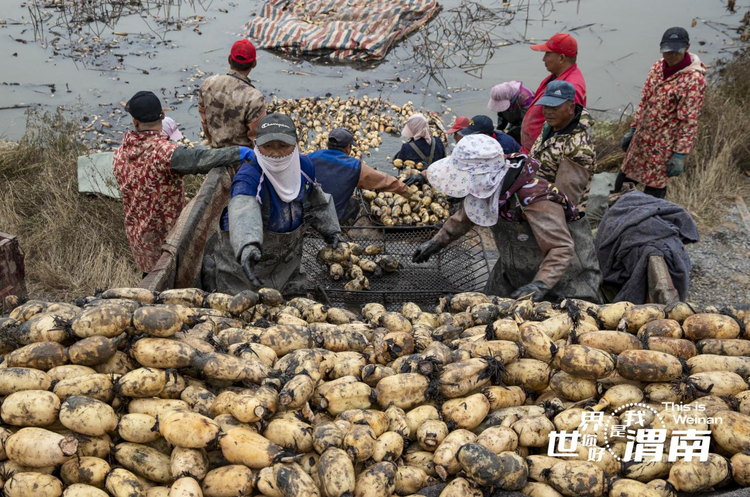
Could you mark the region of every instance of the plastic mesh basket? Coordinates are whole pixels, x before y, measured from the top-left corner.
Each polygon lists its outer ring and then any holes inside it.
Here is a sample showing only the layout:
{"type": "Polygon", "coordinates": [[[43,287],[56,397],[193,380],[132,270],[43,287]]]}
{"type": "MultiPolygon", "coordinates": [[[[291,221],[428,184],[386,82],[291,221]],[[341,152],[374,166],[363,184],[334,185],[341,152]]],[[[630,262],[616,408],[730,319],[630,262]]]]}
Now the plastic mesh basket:
{"type": "Polygon", "coordinates": [[[439,229],[435,227],[353,227],[343,229],[343,235],[347,240],[361,245],[384,244],[384,254],[396,256],[399,261],[399,269],[392,273],[386,273],[382,276],[369,278],[370,288],[365,291],[349,291],[344,289],[347,280],[334,281],[330,276],[327,265],[318,263],[316,259],[317,254],[325,245],[322,239],[315,232],[308,232],[305,238],[302,266],[308,278],[309,289],[318,300],[327,304],[348,307],[357,307],[372,302],[380,303],[390,310],[396,309],[406,302],[414,302],[429,311],[435,306],[441,296],[468,291],[482,291],[489,276],[489,266],[481,238],[474,229],[425,263],[415,264],[411,259],[414,252],[421,243],[434,236],[439,229]]]}

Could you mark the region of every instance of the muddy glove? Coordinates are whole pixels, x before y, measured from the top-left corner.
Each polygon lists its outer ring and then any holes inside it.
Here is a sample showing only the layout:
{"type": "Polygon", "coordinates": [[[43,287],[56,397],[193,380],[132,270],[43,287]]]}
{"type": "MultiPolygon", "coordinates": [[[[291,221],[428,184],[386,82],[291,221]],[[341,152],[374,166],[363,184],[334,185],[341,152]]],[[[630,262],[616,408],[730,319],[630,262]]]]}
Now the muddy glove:
{"type": "Polygon", "coordinates": [[[170,168],[172,172],[182,175],[189,174],[206,174],[214,168],[224,166],[238,166],[241,162],[241,154],[240,147],[233,146],[220,149],[193,149],[183,146],[178,146],[174,151],[170,159],[170,168]]]}
{"type": "Polygon", "coordinates": [[[333,233],[333,234],[326,236],[324,236],[324,240],[326,244],[330,246],[331,248],[336,249],[338,248],[340,240],[340,234],[338,233],[333,233]]]}
{"type": "Polygon", "coordinates": [[[534,281],[519,288],[511,294],[511,298],[518,298],[525,297],[530,295],[532,300],[536,302],[541,301],[545,295],[549,292],[550,288],[544,283],[540,281],[534,281]]]}
{"type": "Polygon", "coordinates": [[[248,245],[243,249],[240,260],[243,271],[252,284],[259,288],[263,285],[256,275],[254,269],[255,265],[261,260],[261,251],[254,245],[248,245]]]}
{"type": "Polygon", "coordinates": [[[427,262],[430,257],[438,253],[444,246],[440,243],[434,239],[431,239],[423,243],[422,243],[414,253],[412,257],[412,263],[420,263],[427,262]]]}
{"type": "Polygon", "coordinates": [[[254,267],[261,258],[261,252],[259,247],[263,247],[263,226],[261,208],[255,197],[244,195],[237,195],[231,199],[228,206],[229,228],[230,243],[234,254],[251,284],[261,288],[261,283],[255,274],[254,267]]]}
{"type": "Polygon", "coordinates": [[[321,236],[325,243],[336,249],[340,240],[341,232],[332,196],[323,192],[320,186],[313,186],[304,201],[305,223],[309,223],[321,236]]]}
{"type": "Polygon", "coordinates": [[[684,171],[684,167],[686,158],[686,154],[674,153],[670,159],[667,164],[667,171],[666,173],[667,177],[675,177],[681,175],[684,171]]]}
{"type": "Polygon", "coordinates": [[[410,176],[403,181],[408,187],[415,186],[420,188],[427,182],[426,178],[423,174],[419,173],[420,174],[415,174],[410,176]]]}
{"type": "Polygon", "coordinates": [[[635,132],[635,128],[630,128],[630,130],[625,134],[621,140],[621,148],[623,152],[627,152],[635,132]]]}

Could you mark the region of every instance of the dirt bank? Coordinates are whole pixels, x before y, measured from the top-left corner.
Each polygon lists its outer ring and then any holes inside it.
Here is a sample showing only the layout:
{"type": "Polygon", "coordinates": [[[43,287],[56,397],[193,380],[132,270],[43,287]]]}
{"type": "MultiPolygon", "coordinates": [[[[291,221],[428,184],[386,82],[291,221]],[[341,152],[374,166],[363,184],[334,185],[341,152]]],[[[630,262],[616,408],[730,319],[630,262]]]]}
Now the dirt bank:
{"type": "MultiPolygon", "coordinates": [[[[687,246],[692,263],[690,295],[689,300],[696,303],[721,305],[738,304],[750,304],[750,226],[743,221],[738,208],[733,207],[723,221],[712,229],[705,229],[700,233],[701,239],[698,243],[687,246]]],[[[750,199],[746,198],[745,203],[750,199]]]]}

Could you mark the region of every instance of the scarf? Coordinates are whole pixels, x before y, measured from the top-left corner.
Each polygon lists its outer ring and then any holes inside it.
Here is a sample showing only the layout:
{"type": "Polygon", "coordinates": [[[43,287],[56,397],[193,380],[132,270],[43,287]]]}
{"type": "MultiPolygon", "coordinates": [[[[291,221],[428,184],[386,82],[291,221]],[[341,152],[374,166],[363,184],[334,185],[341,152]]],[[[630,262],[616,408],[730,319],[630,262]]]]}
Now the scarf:
{"type": "Polygon", "coordinates": [[[429,146],[433,140],[430,132],[429,123],[424,115],[419,113],[411,116],[407,121],[402,131],[402,137],[417,139],[424,138],[429,146]]]}
{"type": "Polygon", "coordinates": [[[288,203],[296,199],[299,194],[301,183],[301,174],[300,157],[298,147],[295,146],[294,151],[289,155],[282,157],[268,157],[256,150],[256,157],[264,175],[268,178],[278,195],[282,201],[288,203]]]}
{"type": "Polygon", "coordinates": [[[690,54],[686,52],[685,56],[681,62],[674,66],[670,67],[668,66],[666,61],[662,59],[662,66],[664,80],[669,78],[681,70],[687,68],[692,62],[690,54]]]}
{"type": "Polygon", "coordinates": [[[510,168],[510,164],[506,163],[495,171],[484,173],[472,173],[471,186],[472,193],[466,196],[464,202],[464,208],[467,215],[474,223],[484,227],[492,226],[497,223],[499,215],[499,203],[503,181],[507,173],[510,168]]]}
{"type": "Polygon", "coordinates": [[[486,135],[476,134],[464,137],[457,145],[452,155],[434,163],[427,170],[428,181],[435,189],[446,195],[458,198],[464,198],[464,209],[471,222],[481,226],[492,226],[497,222],[500,196],[504,179],[511,166],[505,160],[502,148],[496,140],[486,135]]]}
{"type": "Polygon", "coordinates": [[[543,179],[535,177],[540,164],[535,160],[521,154],[514,157],[508,162],[515,162],[514,167],[523,167],[517,177],[507,190],[503,192],[499,199],[499,217],[506,221],[518,221],[516,213],[520,208],[521,212],[527,206],[540,201],[550,201],[562,205],[567,222],[578,220],[579,215],[575,206],[568,200],[566,195],[559,191],[555,185],[543,179]]]}

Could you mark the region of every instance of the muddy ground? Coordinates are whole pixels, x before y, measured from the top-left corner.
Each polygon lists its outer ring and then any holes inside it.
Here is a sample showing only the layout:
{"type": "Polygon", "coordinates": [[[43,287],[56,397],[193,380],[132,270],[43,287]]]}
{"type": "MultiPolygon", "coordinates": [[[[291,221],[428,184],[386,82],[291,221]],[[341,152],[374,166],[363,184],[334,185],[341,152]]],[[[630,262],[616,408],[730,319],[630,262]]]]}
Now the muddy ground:
{"type": "MultiPolygon", "coordinates": [[[[750,304],[750,220],[743,220],[739,207],[732,207],[723,221],[715,227],[700,230],[700,242],[687,246],[692,263],[690,295],[689,300],[697,303],[721,305],[738,304],[750,304]]],[[[749,199],[745,199],[746,205],[749,199]]]]}
{"type": "MultiPolygon", "coordinates": [[[[700,238],[699,242],[687,246],[692,265],[691,278],[688,300],[698,304],[724,306],[741,304],[750,305],[750,224],[745,224],[739,213],[739,208],[733,207],[724,220],[715,227],[703,227],[699,228],[700,238]]],[[[497,259],[497,250],[490,230],[483,227],[480,231],[483,238],[490,263],[493,264],[497,259]]]]}

